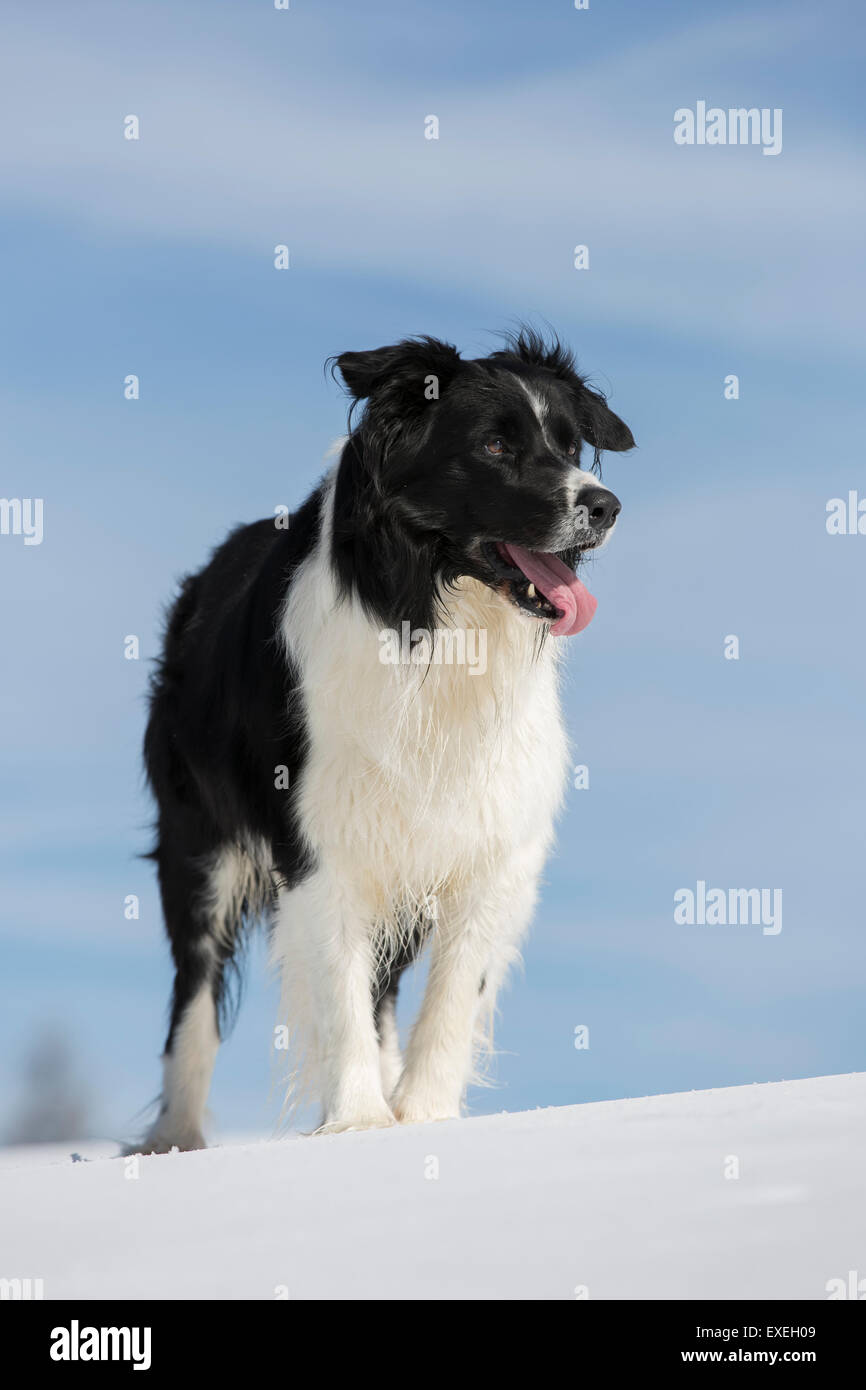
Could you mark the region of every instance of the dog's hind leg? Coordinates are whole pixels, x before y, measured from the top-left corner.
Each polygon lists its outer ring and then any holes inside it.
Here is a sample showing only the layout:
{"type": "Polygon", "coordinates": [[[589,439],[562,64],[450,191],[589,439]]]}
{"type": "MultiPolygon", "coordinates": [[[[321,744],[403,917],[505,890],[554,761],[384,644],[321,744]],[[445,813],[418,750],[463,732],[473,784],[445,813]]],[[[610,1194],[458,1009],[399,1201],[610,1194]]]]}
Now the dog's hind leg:
{"type": "Polygon", "coordinates": [[[213,985],[205,971],[193,986],[195,971],[183,969],[177,975],[172,1011],[172,1019],[163,1057],[163,1086],[159,1113],[142,1146],[144,1152],[167,1152],[171,1149],[189,1150],[207,1147],[202,1131],[205,1106],[220,1039],[213,985]]]}
{"type": "Polygon", "coordinates": [[[375,1020],[379,1043],[379,1058],[383,1093],[387,1101],[396,1089],[402,1072],[403,1066],[396,1015],[398,985],[395,979],[375,1004],[375,1020]]]}
{"type": "Polygon", "coordinates": [[[398,942],[379,963],[374,984],[374,1015],[379,1044],[380,1071],[385,1098],[390,1100],[396,1089],[403,1071],[403,1062],[397,1020],[397,1005],[400,982],[405,970],[415,962],[423,948],[434,921],[429,902],[425,901],[423,909],[401,916],[398,942]]]}
{"type": "Polygon", "coordinates": [[[171,941],[175,972],[170,1024],[163,1057],[163,1086],[159,1112],[140,1149],[146,1152],[166,1152],[175,1147],[186,1150],[206,1147],[202,1131],[205,1107],[220,1039],[218,1012],[224,983],[224,972],[236,945],[247,889],[255,870],[243,850],[227,845],[213,853],[185,862],[169,848],[156,850],[166,927],[171,941]]]}

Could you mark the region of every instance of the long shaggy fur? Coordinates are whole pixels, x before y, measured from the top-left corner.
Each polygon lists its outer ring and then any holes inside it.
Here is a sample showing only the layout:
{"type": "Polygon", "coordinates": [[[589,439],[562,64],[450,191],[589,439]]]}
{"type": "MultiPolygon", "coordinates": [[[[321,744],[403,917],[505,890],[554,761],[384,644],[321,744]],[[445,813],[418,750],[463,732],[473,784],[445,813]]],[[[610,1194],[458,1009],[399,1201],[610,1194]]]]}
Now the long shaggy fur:
{"type": "Polygon", "coordinates": [[[198,1147],[229,972],[247,923],[269,922],[272,959],[282,978],[281,1018],[290,1036],[286,1099],[318,1098],[328,1131],[457,1115],[479,1048],[491,1029],[497,993],[529,922],[565,783],[568,750],[556,693],[563,642],[549,633],[557,612],[510,559],[509,545],[556,556],[571,568],[609,536],[619,504],[578,461],[582,440],[595,451],[631,447],[630,431],[582,380],[567,349],[524,333],[488,358],[465,362],[452,346],[427,337],[334,359],[360,413],[326,477],[286,526],[281,518],[238,528],[181,590],[167,626],[164,652],[153,685],[144,758],[159,810],[155,857],[176,972],[160,1113],[145,1142],[148,1148],[198,1147]],[[430,952],[428,990],[403,1058],[394,1016],[400,974],[421,951],[430,952]],[[445,651],[416,645],[417,633],[446,633],[445,651]],[[414,657],[394,663],[382,658],[390,640],[405,654],[408,633],[414,657]]]}

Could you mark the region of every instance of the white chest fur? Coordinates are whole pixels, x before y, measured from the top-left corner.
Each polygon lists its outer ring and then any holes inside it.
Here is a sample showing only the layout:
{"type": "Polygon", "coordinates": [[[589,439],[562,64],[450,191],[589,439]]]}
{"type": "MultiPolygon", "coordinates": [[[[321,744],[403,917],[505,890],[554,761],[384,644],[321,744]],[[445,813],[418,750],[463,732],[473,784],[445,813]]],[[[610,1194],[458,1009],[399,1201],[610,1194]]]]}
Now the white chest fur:
{"type": "MultiPolygon", "coordinates": [[[[295,577],[285,617],[285,636],[300,670],[310,745],[298,802],[303,832],[313,849],[339,864],[378,916],[403,903],[498,872],[503,861],[531,845],[547,849],[564,782],[568,751],[558,705],[556,639],[540,644],[536,621],[511,609],[485,586],[464,579],[439,620],[442,632],[462,633],[462,640],[441,643],[430,633],[427,651],[433,659],[420,664],[407,653],[406,633],[381,633],[355,602],[338,598],[329,567],[317,551],[295,577]]],[[[422,653],[416,633],[411,652],[422,653]]]]}

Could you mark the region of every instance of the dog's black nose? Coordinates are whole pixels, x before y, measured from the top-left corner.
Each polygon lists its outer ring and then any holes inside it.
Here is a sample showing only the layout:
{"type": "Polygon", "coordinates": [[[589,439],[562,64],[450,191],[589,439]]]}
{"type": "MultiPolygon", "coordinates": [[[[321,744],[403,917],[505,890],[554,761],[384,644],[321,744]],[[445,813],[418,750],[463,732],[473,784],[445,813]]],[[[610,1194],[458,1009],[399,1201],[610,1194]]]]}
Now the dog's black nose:
{"type": "Polygon", "coordinates": [[[621,510],[620,500],[609,490],[599,487],[587,492],[582,492],[578,498],[578,506],[585,508],[590,526],[596,529],[609,529],[614,523],[621,510]]]}

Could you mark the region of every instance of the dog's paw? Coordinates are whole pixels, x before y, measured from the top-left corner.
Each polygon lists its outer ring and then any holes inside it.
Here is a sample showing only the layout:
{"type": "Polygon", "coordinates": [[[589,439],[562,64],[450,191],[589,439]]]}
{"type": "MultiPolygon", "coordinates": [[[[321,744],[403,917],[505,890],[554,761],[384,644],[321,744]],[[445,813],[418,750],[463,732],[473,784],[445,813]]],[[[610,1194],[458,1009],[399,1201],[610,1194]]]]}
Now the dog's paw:
{"type": "Polygon", "coordinates": [[[386,1106],[382,1109],[360,1113],[355,1115],[327,1119],[313,1132],[318,1135],[330,1134],[390,1127],[396,1123],[396,1119],[391,1109],[386,1106]]]}
{"type": "Polygon", "coordinates": [[[206,1142],[202,1134],[196,1130],[175,1134],[156,1130],[151,1132],[138,1144],[129,1144],[121,1151],[124,1156],[136,1154],[140,1155],[165,1154],[175,1151],[188,1152],[207,1148],[206,1142]]]}
{"type": "Polygon", "coordinates": [[[459,1107],[439,1099],[414,1097],[409,1094],[402,1096],[398,1094],[393,1100],[393,1111],[398,1122],[402,1124],[419,1124],[459,1118],[459,1107]]]}

